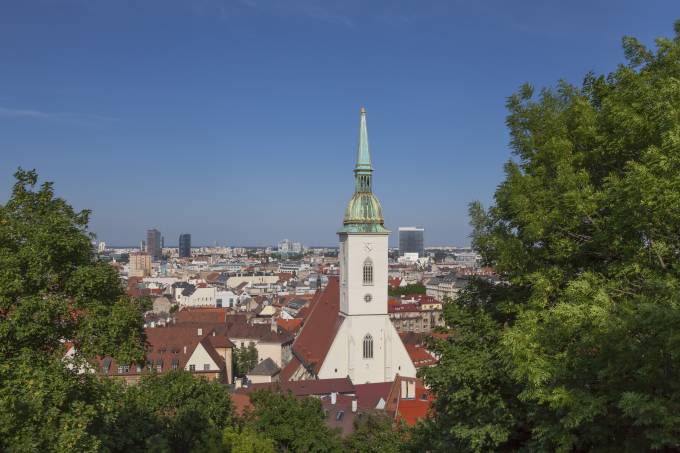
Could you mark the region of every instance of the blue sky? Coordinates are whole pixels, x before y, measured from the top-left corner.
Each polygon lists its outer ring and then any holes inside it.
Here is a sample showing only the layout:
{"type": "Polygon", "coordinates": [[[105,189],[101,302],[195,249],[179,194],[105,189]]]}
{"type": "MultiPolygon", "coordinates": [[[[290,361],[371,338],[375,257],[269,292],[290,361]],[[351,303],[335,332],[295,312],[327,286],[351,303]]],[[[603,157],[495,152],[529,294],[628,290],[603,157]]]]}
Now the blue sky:
{"type": "Polygon", "coordinates": [[[266,245],[286,237],[312,245],[334,245],[344,208],[352,193],[360,107],[365,104],[375,173],[374,189],[382,203],[388,229],[404,225],[425,226],[427,245],[469,244],[467,204],[475,199],[489,205],[509,155],[504,102],[524,81],[539,87],[553,85],[560,78],[579,84],[586,71],[607,72],[623,61],[620,38],[630,34],[651,45],[655,37],[672,35],[672,22],[680,16],[679,1],[486,1],[156,0],[0,0],[0,201],[7,199],[16,167],[36,168],[43,179],[55,181],[57,192],[76,207],[93,209],[91,230],[111,245],[137,244],[147,228],[158,227],[172,246],[181,232],[192,232],[194,244],[266,245]]]}

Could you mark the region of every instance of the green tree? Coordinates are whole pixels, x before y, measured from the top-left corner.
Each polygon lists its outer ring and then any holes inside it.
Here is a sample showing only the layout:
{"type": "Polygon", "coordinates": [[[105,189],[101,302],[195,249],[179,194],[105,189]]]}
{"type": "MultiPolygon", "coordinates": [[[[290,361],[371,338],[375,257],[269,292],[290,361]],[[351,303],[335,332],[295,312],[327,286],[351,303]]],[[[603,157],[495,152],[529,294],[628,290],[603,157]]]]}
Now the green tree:
{"type": "Polygon", "coordinates": [[[380,413],[359,413],[355,418],[353,425],[354,429],[353,433],[346,438],[344,442],[346,451],[368,453],[397,453],[401,451],[404,439],[404,434],[403,427],[399,426],[395,426],[394,420],[386,414],[380,413]]]}
{"type": "Polygon", "coordinates": [[[388,289],[388,295],[394,297],[409,295],[418,294],[425,294],[426,290],[425,286],[419,282],[420,283],[409,284],[405,286],[396,288],[390,287],[388,289]]]}
{"type": "Polygon", "coordinates": [[[309,452],[337,452],[342,451],[342,444],[338,432],[327,427],[325,420],[325,415],[319,400],[312,398],[303,398],[299,399],[290,394],[276,393],[264,390],[252,392],[250,398],[254,409],[246,415],[245,426],[267,438],[274,441],[279,451],[309,452]]]}
{"type": "Polygon", "coordinates": [[[144,377],[138,385],[129,387],[126,391],[126,419],[118,421],[117,428],[121,431],[115,436],[118,440],[127,435],[127,445],[115,445],[113,449],[121,451],[127,451],[147,439],[152,438],[160,439],[169,446],[168,451],[180,452],[198,450],[204,441],[212,436],[219,436],[223,429],[232,424],[232,407],[229,395],[224,387],[219,383],[196,378],[186,371],[173,371],[159,375],[155,374],[144,377]],[[140,434],[134,437],[133,433],[140,434]]]}
{"type": "Polygon", "coordinates": [[[580,89],[561,81],[554,90],[544,89],[537,97],[529,85],[508,99],[508,124],[516,160],[506,163],[506,179],[495,192],[494,203],[487,211],[476,202],[471,208],[475,247],[508,283],[491,289],[476,285],[467,297],[470,303],[446,314],[453,334],[449,344],[441,345],[442,363],[424,376],[440,400],[432,422],[450,436],[434,438],[449,443],[431,444],[432,449],[445,449],[453,445],[478,451],[512,445],[547,451],[618,451],[675,450],[680,444],[680,298],[680,20],[673,39],[658,38],[655,51],[646,48],[633,38],[623,38],[623,48],[628,62],[606,76],[587,75],[580,89]],[[491,414],[477,419],[446,400],[459,401],[466,390],[474,412],[490,402],[491,414]],[[487,440],[475,443],[488,425],[487,440]],[[469,363],[472,369],[464,372],[456,363],[469,363]],[[493,371],[494,363],[505,377],[493,371]]]}
{"type": "Polygon", "coordinates": [[[250,341],[247,346],[243,346],[235,349],[233,354],[235,365],[235,371],[237,376],[244,376],[258,364],[258,352],[254,343],[250,341]]]}
{"type": "Polygon", "coordinates": [[[225,450],[234,453],[273,453],[276,451],[274,441],[259,434],[248,428],[239,431],[232,427],[228,427],[224,429],[222,440],[225,450]]]}
{"type": "Polygon", "coordinates": [[[110,355],[125,363],[144,357],[143,311],[148,301],[128,299],[124,294],[115,270],[105,263],[97,262],[87,230],[89,211],[76,212],[62,199],[55,197],[51,183],[44,183],[36,190],[37,172],[19,170],[15,173],[16,181],[9,199],[0,209],[0,451],[99,451],[112,407],[99,398],[114,391],[110,383],[105,383],[89,373],[78,374],[75,370],[97,355],[110,355]],[[64,340],[73,343],[79,352],[73,360],[76,369],[68,368],[62,358],[65,351],[64,340]]]}

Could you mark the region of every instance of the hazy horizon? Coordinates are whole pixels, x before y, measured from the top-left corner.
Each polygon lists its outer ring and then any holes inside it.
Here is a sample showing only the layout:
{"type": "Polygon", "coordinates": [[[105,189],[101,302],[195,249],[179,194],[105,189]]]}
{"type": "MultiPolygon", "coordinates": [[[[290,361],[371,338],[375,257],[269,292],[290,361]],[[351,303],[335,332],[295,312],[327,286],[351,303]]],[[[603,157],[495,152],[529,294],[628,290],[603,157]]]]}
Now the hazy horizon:
{"type": "Polygon", "coordinates": [[[426,244],[470,244],[467,205],[477,199],[488,207],[511,153],[505,123],[507,97],[527,81],[536,87],[553,86],[560,78],[579,85],[587,71],[606,73],[624,61],[620,38],[629,34],[652,46],[654,37],[672,34],[673,19],[680,17],[680,4],[671,0],[609,2],[577,1],[566,4],[533,0],[517,4],[500,1],[469,2],[379,2],[182,0],[134,2],[28,1],[7,3],[0,18],[0,39],[13,45],[0,47],[0,157],[0,201],[8,198],[15,168],[37,169],[41,180],[55,181],[55,191],[78,209],[92,209],[90,230],[109,244],[138,244],[149,228],[157,228],[169,239],[189,231],[196,243],[274,244],[286,236],[307,244],[335,244],[346,204],[352,195],[360,106],[367,107],[368,132],[374,167],[374,190],[383,207],[386,227],[393,231],[390,244],[396,244],[398,226],[423,225],[426,244]]]}

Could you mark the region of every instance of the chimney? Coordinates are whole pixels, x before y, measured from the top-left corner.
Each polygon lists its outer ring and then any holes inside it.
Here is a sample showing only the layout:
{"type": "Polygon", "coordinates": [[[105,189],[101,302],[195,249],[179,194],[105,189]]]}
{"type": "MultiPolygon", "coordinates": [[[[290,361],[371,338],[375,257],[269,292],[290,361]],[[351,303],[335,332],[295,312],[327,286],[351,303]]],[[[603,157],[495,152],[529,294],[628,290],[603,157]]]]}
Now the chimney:
{"type": "Polygon", "coordinates": [[[183,348],[183,353],[186,354],[187,352],[187,348],[186,344],[183,348]]]}
{"type": "Polygon", "coordinates": [[[198,336],[202,336],[203,332],[202,328],[198,328],[197,330],[197,334],[198,336]]]}
{"type": "Polygon", "coordinates": [[[337,394],[336,392],[332,392],[330,396],[331,396],[331,404],[334,405],[336,404],[337,394]]]}
{"type": "Polygon", "coordinates": [[[352,412],[355,413],[357,412],[357,404],[358,404],[356,399],[353,399],[352,402],[352,412]]]}

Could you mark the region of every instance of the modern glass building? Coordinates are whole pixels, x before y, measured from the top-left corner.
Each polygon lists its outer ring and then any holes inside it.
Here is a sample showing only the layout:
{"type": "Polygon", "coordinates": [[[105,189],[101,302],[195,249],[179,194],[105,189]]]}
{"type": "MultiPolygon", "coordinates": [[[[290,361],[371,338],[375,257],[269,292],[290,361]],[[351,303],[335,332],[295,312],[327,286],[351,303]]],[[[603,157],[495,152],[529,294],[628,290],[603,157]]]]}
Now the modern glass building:
{"type": "Polygon", "coordinates": [[[156,229],[151,229],[147,231],[146,251],[151,255],[153,260],[160,260],[162,255],[161,240],[161,232],[156,229]]]}
{"type": "Polygon", "coordinates": [[[399,227],[398,231],[399,235],[399,254],[403,256],[406,253],[418,253],[418,257],[424,257],[424,228],[414,227],[399,227]]]}
{"type": "Polygon", "coordinates": [[[187,233],[179,235],[179,258],[191,258],[191,235],[187,233]]]}

